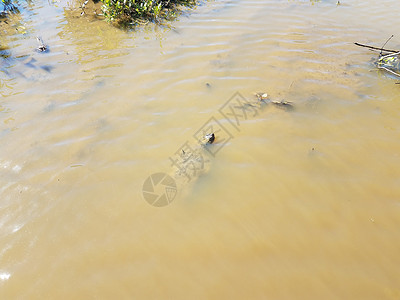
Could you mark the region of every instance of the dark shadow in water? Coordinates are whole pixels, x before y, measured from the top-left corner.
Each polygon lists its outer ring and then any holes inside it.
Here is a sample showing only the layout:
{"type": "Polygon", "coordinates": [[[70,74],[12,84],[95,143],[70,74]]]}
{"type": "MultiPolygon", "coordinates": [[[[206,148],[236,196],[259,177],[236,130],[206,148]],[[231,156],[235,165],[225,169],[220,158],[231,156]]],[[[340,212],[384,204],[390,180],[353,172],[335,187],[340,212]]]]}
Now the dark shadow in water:
{"type": "Polygon", "coordinates": [[[51,71],[56,67],[49,65],[44,65],[40,66],[40,68],[49,73],[53,72],[51,71]]]}

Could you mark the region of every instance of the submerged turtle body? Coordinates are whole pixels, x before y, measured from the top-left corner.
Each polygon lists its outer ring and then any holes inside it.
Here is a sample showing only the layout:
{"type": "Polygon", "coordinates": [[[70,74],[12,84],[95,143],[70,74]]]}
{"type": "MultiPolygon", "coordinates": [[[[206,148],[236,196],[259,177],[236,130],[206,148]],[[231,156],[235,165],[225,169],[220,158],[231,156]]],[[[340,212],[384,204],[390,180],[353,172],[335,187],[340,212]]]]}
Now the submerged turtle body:
{"type": "MultiPolygon", "coordinates": [[[[209,172],[211,165],[211,159],[210,154],[214,157],[213,151],[221,145],[217,145],[218,137],[214,132],[203,132],[203,136],[197,139],[197,144],[192,145],[191,143],[187,142],[171,157],[170,158],[172,170],[170,170],[169,174],[176,182],[178,186],[182,187],[191,182],[193,182],[201,176],[209,172]]],[[[257,110],[262,110],[268,107],[277,107],[287,111],[294,109],[292,102],[281,100],[271,100],[267,93],[254,93],[256,99],[243,101],[242,106],[235,106],[233,107],[239,109],[244,113],[249,113],[247,117],[251,116],[249,112],[254,112],[253,118],[258,114],[257,110]]],[[[221,137],[221,144],[225,140],[221,137]]]]}
{"type": "Polygon", "coordinates": [[[174,171],[170,175],[175,179],[178,184],[182,186],[203,174],[207,172],[210,168],[210,162],[209,157],[207,153],[207,147],[212,147],[212,143],[216,140],[216,135],[213,132],[206,134],[197,146],[192,146],[187,143],[177,152],[173,158],[170,157],[174,171]]]}

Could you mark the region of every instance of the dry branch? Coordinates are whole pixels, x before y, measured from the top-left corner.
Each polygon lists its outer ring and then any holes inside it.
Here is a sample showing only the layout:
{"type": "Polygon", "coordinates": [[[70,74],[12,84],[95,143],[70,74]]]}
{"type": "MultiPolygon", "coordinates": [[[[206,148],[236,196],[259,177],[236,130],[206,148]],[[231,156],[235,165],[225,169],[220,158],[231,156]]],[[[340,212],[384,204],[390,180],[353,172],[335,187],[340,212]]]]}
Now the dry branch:
{"type": "Polygon", "coordinates": [[[400,51],[398,50],[393,50],[381,48],[371,46],[362,44],[355,42],[354,44],[361,47],[365,47],[370,49],[382,51],[393,53],[397,53],[400,51]]]}

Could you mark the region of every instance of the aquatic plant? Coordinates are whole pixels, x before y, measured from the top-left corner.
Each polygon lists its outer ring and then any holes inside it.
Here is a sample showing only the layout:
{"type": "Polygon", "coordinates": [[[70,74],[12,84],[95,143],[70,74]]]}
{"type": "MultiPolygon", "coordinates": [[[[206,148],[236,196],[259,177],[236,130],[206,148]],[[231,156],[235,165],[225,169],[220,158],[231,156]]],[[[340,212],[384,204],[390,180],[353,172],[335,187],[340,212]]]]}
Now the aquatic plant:
{"type": "Polygon", "coordinates": [[[196,0],[101,0],[103,3],[102,9],[104,15],[109,22],[114,22],[120,25],[126,25],[135,23],[136,20],[155,20],[161,17],[167,18],[175,13],[176,9],[180,6],[193,6],[196,4],[196,0]]]}

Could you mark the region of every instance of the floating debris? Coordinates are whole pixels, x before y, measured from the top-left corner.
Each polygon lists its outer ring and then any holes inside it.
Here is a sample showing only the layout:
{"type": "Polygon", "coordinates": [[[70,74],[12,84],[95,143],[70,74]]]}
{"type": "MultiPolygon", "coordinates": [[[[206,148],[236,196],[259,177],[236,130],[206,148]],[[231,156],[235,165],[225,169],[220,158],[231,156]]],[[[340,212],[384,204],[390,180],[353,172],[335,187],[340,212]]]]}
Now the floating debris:
{"type": "Polygon", "coordinates": [[[384,70],[393,75],[400,77],[400,51],[398,50],[386,49],[384,48],[387,43],[393,38],[393,35],[391,35],[381,48],[376,47],[362,44],[358,43],[353,43],[358,46],[367,48],[373,51],[379,51],[379,57],[375,64],[378,68],[384,70]]]}
{"type": "Polygon", "coordinates": [[[376,61],[376,66],[380,69],[382,69],[396,76],[400,77],[400,57],[399,59],[400,52],[395,53],[386,55],[381,55],[377,62],[376,61]]]}

